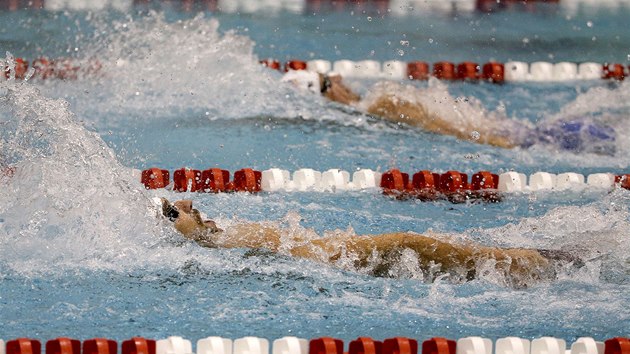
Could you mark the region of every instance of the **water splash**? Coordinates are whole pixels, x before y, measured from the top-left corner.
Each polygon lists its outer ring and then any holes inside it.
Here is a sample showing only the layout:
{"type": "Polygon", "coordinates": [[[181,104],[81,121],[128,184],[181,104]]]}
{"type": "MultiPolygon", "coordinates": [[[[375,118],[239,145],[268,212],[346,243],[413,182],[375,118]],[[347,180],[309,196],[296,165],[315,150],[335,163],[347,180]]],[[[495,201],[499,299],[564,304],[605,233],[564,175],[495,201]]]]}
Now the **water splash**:
{"type": "Polygon", "coordinates": [[[51,95],[60,88],[76,106],[77,112],[97,120],[101,119],[111,126],[118,120],[125,121],[131,116],[146,122],[154,121],[156,115],[178,117],[193,112],[203,119],[227,119],[268,115],[280,117],[297,117],[308,118],[322,116],[323,100],[304,100],[307,94],[296,92],[287,84],[279,83],[280,73],[262,67],[253,53],[254,43],[248,38],[231,31],[220,33],[218,21],[200,14],[192,19],[169,22],[162,13],[151,12],[138,20],[130,17],[114,23],[93,21],[96,30],[93,37],[84,47],[85,57],[96,58],[101,62],[103,75],[96,80],[92,77],[80,82],[74,87],[65,83],[53,83],[48,85],[51,95]]]}
{"type": "Polygon", "coordinates": [[[627,242],[627,235],[630,228],[630,212],[628,208],[630,194],[627,190],[617,189],[596,202],[583,206],[564,206],[555,208],[540,217],[525,218],[515,223],[496,228],[473,230],[468,235],[482,242],[496,242],[503,247],[521,247],[564,250],[580,257],[587,264],[578,272],[566,270],[563,276],[589,283],[603,281],[615,283],[627,283],[630,272],[630,260],[628,256],[630,249],[627,242]]]}
{"type": "Polygon", "coordinates": [[[556,121],[565,117],[576,117],[587,121],[606,125],[614,128],[616,135],[616,146],[618,151],[617,156],[626,156],[630,151],[630,121],[627,119],[630,115],[630,83],[626,82],[613,82],[606,86],[600,86],[594,87],[579,95],[575,100],[564,106],[560,112],[556,115],[549,117],[547,121],[556,121]]]}
{"type": "Polygon", "coordinates": [[[473,97],[455,97],[450,93],[446,84],[436,79],[431,79],[427,88],[419,88],[411,84],[405,85],[390,81],[380,82],[370,88],[365,98],[360,104],[361,109],[365,111],[383,96],[392,95],[398,100],[414,103],[426,108],[429,114],[439,117],[441,121],[445,122],[462,136],[472,136],[469,140],[478,141],[480,137],[484,141],[486,135],[509,138],[517,144],[523,140],[524,136],[531,127],[529,123],[506,117],[504,112],[487,110],[479,100],[473,97]]]}
{"type": "MultiPolygon", "coordinates": [[[[214,257],[214,253],[231,251],[207,251],[185,242],[174,242],[169,237],[173,232],[165,231],[149,204],[147,195],[132,178],[129,170],[120,165],[112,152],[95,133],[87,131],[70,111],[66,101],[45,98],[29,83],[2,83],[3,96],[0,102],[0,121],[5,128],[0,135],[3,168],[14,168],[14,175],[2,177],[0,197],[0,250],[7,255],[3,260],[7,268],[23,272],[51,272],[51,266],[62,271],[82,266],[94,269],[125,269],[137,267],[177,267],[191,260],[208,269],[239,269],[251,263],[258,264],[260,260],[214,257]]],[[[627,277],[626,255],[629,251],[622,241],[629,228],[626,191],[617,191],[594,205],[555,208],[542,217],[529,219],[500,228],[475,231],[486,244],[493,245],[497,239],[504,240],[503,246],[524,247],[589,249],[588,259],[601,264],[591,281],[625,282],[627,277]]],[[[419,269],[417,258],[403,252],[393,275],[399,277],[421,279],[434,277],[419,269]]],[[[279,224],[289,230],[288,234],[302,234],[312,237],[312,231],[299,225],[299,215],[291,213],[279,224]]],[[[481,269],[482,280],[501,284],[500,274],[481,269]]],[[[338,266],[345,270],[363,272],[352,265],[352,257],[341,258],[338,266]]],[[[326,236],[355,234],[352,229],[329,232],[326,236]]],[[[319,267],[311,263],[305,270],[306,274],[319,267]]],[[[287,261],[286,266],[294,271],[295,263],[287,261]]],[[[271,264],[266,271],[278,272],[271,264]]],[[[227,203],[234,202],[228,197],[227,203]]]]}
{"type": "MultiPolygon", "coordinates": [[[[255,43],[247,37],[230,30],[221,33],[218,21],[200,14],[191,19],[169,22],[162,13],[151,12],[140,18],[129,17],[113,23],[96,17],[91,21],[96,31],[83,46],[85,58],[97,58],[103,65],[101,78],[92,77],[72,83],[48,83],[45,87],[49,95],[58,95],[60,91],[72,103],[76,111],[103,129],[124,125],[131,120],[140,124],[159,124],[169,119],[199,122],[217,119],[232,119],[269,116],[321,120],[331,120],[368,129],[395,130],[393,126],[368,124],[366,117],[351,109],[345,110],[330,104],[318,96],[296,90],[287,84],[279,82],[280,74],[262,67],[253,51],[255,43]]],[[[427,88],[419,89],[411,85],[402,87],[388,83],[372,86],[363,82],[351,82],[353,88],[360,92],[368,92],[367,102],[376,94],[392,92],[412,98],[455,125],[483,121],[495,132],[508,134],[516,141],[524,141],[533,126],[524,117],[508,118],[502,109],[490,110],[474,97],[457,97],[450,93],[447,85],[437,80],[432,80],[427,88]]],[[[597,142],[586,141],[581,153],[565,152],[553,141],[515,152],[514,157],[524,164],[542,157],[554,165],[567,159],[589,165],[619,166],[617,158],[605,157],[601,159],[588,151],[599,149],[597,142]]],[[[600,119],[596,107],[582,105],[598,90],[592,89],[593,93],[584,94],[562,111],[562,118],[574,106],[586,107],[583,115],[576,112],[570,116],[586,117],[587,121],[609,125],[607,121],[600,119]]],[[[617,136],[615,157],[630,152],[628,125],[614,123],[617,136]]],[[[553,122],[553,117],[545,117],[544,122],[553,122]]],[[[623,84],[616,93],[625,90],[623,84]]]]}
{"type": "Polygon", "coordinates": [[[141,259],[141,249],[155,244],[160,228],[148,207],[148,199],[131,176],[131,171],[121,166],[112,152],[96,134],[86,130],[69,110],[66,101],[43,98],[36,88],[26,83],[6,82],[0,84],[0,123],[4,127],[0,133],[0,167],[6,172],[0,180],[0,247],[5,256],[2,261],[9,268],[27,272],[51,271],[76,266],[115,268],[120,260],[131,258],[141,259]]]}

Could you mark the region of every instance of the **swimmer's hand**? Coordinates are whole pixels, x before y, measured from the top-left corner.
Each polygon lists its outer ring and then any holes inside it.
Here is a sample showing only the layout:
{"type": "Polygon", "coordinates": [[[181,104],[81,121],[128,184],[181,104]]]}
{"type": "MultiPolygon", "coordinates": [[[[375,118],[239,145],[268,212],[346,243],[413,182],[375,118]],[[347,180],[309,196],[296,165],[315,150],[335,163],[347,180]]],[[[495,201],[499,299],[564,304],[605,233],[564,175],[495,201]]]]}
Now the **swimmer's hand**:
{"type": "Polygon", "coordinates": [[[553,263],[564,264],[572,264],[576,268],[582,268],[585,264],[584,260],[574,254],[570,252],[561,250],[543,249],[537,249],[539,254],[553,263]]]}
{"type": "Polygon", "coordinates": [[[205,226],[206,226],[209,232],[214,233],[222,232],[225,231],[217,227],[215,222],[211,220],[204,220],[203,222],[205,226]]]}

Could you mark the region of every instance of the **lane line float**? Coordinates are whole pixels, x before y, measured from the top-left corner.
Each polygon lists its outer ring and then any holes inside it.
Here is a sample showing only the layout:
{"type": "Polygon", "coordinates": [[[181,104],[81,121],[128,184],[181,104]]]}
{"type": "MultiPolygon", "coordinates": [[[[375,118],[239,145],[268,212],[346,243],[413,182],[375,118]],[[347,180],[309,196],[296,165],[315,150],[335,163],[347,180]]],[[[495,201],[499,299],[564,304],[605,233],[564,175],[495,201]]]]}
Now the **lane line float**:
{"type": "MultiPolygon", "coordinates": [[[[456,81],[477,82],[484,81],[500,84],[508,82],[568,82],[582,80],[606,80],[623,81],[630,73],[630,67],[619,63],[606,63],[584,62],[580,63],[566,62],[553,63],[540,61],[531,63],[512,61],[504,63],[492,61],[483,64],[467,61],[457,63],[441,61],[432,64],[421,61],[406,62],[393,60],[381,63],[373,60],[352,61],[345,59],[332,62],[320,59],[307,61],[297,60],[288,60],[283,64],[278,60],[270,58],[259,61],[261,65],[271,69],[286,72],[290,70],[308,70],[326,74],[334,71],[344,77],[395,80],[427,80],[431,77],[446,81],[456,81]]],[[[71,58],[62,58],[50,59],[43,56],[30,62],[23,58],[15,58],[11,69],[7,63],[0,64],[4,73],[0,78],[5,79],[12,77],[18,79],[25,79],[29,68],[34,69],[33,78],[40,80],[75,80],[85,77],[97,77],[102,74],[103,64],[97,59],[80,60],[71,58]]]]}
{"type": "Polygon", "coordinates": [[[630,73],[630,67],[619,63],[573,62],[561,62],[555,63],[539,61],[531,63],[516,61],[511,61],[504,63],[492,61],[483,64],[467,61],[456,63],[445,61],[441,61],[431,64],[427,62],[417,61],[404,62],[395,60],[380,62],[372,60],[353,61],[345,59],[332,62],[320,59],[305,61],[296,59],[287,61],[283,66],[278,60],[270,59],[260,60],[261,65],[280,71],[299,70],[308,70],[326,74],[333,72],[337,73],[344,77],[401,80],[426,80],[431,77],[447,81],[467,81],[471,82],[486,81],[494,83],[515,82],[566,82],[582,80],[610,80],[623,81],[630,73]]]}
{"type": "Polygon", "coordinates": [[[246,168],[238,170],[232,175],[229,171],[218,168],[203,170],[183,168],[174,171],[172,182],[170,178],[170,171],[155,167],[141,171],[135,170],[135,174],[146,189],[167,189],[176,192],[218,193],[233,192],[247,192],[251,193],[266,192],[332,192],[353,191],[369,189],[381,189],[384,194],[400,200],[417,199],[424,201],[447,200],[456,203],[479,200],[487,202],[500,202],[504,194],[516,193],[555,192],[590,189],[612,190],[614,188],[630,189],[630,174],[595,173],[587,176],[574,172],[568,172],[557,174],[541,171],[533,173],[529,176],[513,171],[498,174],[487,171],[480,171],[471,175],[454,170],[450,170],[440,173],[428,170],[421,170],[411,175],[398,169],[391,169],[383,173],[367,169],[360,169],[351,174],[347,171],[340,169],[332,169],[322,172],[308,168],[301,168],[292,173],[287,170],[273,168],[262,171],[246,168]]]}
{"type": "MultiPolygon", "coordinates": [[[[630,339],[625,337],[609,338],[602,342],[589,337],[580,337],[568,348],[565,340],[552,337],[542,337],[531,340],[515,337],[498,338],[495,342],[487,338],[473,336],[455,340],[439,337],[434,337],[423,341],[420,347],[416,339],[404,337],[389,338],[382,341],[367,337],[360,337],[349,342],[346,352],[342,340],[330,337],[322,337],[309,340],[292,336],[286,336],[272,341],[272,354],[418,354],[419,347],[422,354],[492,354],[494,345],[495,354],[630,354],[630,339]]],[[[235,339],[212,336],[197,340],[195,354],[268,354],[270,347],[269,339],[251,336],[235,339]]],[[[178,336],[169,336],[168,338],[157,340],[140,337],[135,337],[123,341],[120,347],[122,354],[189,354],[194,353],[191,341],[178,336]]],[[[79,340],[64,337],[46,341],[46,354],[87,354],[117,354],[118,343],[112,339],[100,338],[84,340],[82,347],[79,340]]],[[[41,343],[38,339],[19,338],[6,342],[6,354],[41,354],[41,343]]],[[[0,353],[5,351],[4,341],[0,340],[0,353]]]]}

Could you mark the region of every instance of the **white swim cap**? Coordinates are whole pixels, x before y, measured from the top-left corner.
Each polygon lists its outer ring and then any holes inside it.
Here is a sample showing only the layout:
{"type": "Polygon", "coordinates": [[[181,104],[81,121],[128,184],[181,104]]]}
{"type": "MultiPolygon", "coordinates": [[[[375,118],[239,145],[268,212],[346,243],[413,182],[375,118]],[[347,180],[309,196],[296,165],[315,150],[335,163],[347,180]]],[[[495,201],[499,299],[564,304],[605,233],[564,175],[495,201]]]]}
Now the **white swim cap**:
{"type": "Polygon", "coordinates": [[[285,82],[289,82],[300,89],[307,90],[311,91],[315,93],[320,93],[320,85],[319,74],[315,72],[304,70],[290,70],[282,77],[281,81],[285,82]]]}

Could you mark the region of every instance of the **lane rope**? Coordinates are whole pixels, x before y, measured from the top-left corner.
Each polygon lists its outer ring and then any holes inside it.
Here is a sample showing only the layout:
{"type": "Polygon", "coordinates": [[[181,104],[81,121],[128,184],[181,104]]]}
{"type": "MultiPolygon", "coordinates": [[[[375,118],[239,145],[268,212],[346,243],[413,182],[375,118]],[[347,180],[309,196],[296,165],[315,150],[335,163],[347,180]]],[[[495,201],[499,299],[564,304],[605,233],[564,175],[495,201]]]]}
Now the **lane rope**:
{"type": "MultiPolygon", "coordinates": [[[[552,337],[542,337],[531,340],[515,337],[498,338],[495,342],[487,338],[477,337],[467,337],[455,340],[435,336],[420,343],[416,339],[404,337],[389,338],[381,341],[368,337],[360,337],[349,342],[347,350],[342,340],[329,337],[314,338],[310,340],[289,336],[272,341],[272,354],[418,354],[419,349],[422,354],[486,354],[493,353],[493,343],[495,354],[630,354],[630,339],[625,337],[614,337],[601,342],[589,337],[579,337],[568,349],[565,340],[552,337]]],[[[216,336],[211,336],[197,340],[196,344],[197,354],[268,354],[270,347],[269,339],[256,337],[242,337],[234,340],[216,336]]],[[[123,341],[120,347],[122,354],[194,354],[191,341],[178,336],[171,336],[165,339],[157,340],[140,337],[135,337],[123,341]]],[[[46,354],[115,354],[119,344],[114,340],[103,338],[88,339],[82,343],[78,340],[64,337],[47,341],[45,346],[46,354]]],[[[41,343],[38,339],[18,338],[6,342],[6,354],[41,354],[41,343]]],[[[0,340],[0,352],[5,350],[4,342],[0,340]]]]}
{"type": "Polygon", "coordinates": [[[512,61],[504,63],[493,61],[482,64],[468,61],[457,63],[442,61],[431,64],[423,61],[413,61],[407,62],[395,60],[380,62],[373,60],[354,61],[345,59],[332,62],[320,59],[305,61],[296,59],[286,61],[283,66],[278,60],[272,58],[260,60],[261,65],[277,70],[286,72],[290,70],[308,70],[326,74],[332,72],[339,73],[342,77],[357,78],[403,80],[427,80],[431,77],[448,81],[485,81],[499,84],[507,82],[566,82],[582,80],[612,80],[623,81],[630,73],[630,67],[619,63],[607,63],[585,62],[581,63],[565,62],[554,63],[541,61],[529,63],[518,61],[512,61]]]}
{"type": "MultiPolygon", "coordinates": [[[[609,8],[614,9],[629,4],[630,0],[609,0],[605,1],[591,0],[529,0],[525,2],[521,0],[443,0],[437,1],[415,0],[381,0],[361,1],[303,0],[181,0],[176,2],[178,6],[177,10],[188,12],[201,10],[222,13],[240,13],[251,14],[263,12],[277,12],[284,11],[292,13],[311,13],[353,11],[385,15],[402,16],[417,15],[427,13],[438,13],[451,14],[455,12],[470,12],[477,11],[485,13],[506,10],[515,10],[534,11],[541,5],[555,5],[575,13],[579,8],[609,8]]],[[[6,0],[0,3],[0,9],[4,10],[13,11],[24,9],[43,9],[49,11],[73,10],[78,11],[96,11],[111,8],[121,11],[129,11],[136,7],[146,6],[152,3],[148,0],[103,0],[99,1],[79,0],[6,0]]]]}
{"type": "Polygon", "coordinates": [[[170,171],[158,168],[150,168],[142,171],[134,170],[134,174],[146,189],[166,189],[176,192],[220,193],[227,192],[338,192],[371,189],[381,189],[383,193],[400,199],[411,199],[415,198],[425,201],[444,199],[457,203],[469,200],[483,200],[489,202],[500,202],[502,194],[547,191],[555,192],[586,189],[611,190],[615,188],[630,189],[630,174],[595,173],[585,176],[579,173],[571,172],[556,174],[541,171],[528,175],[512,171],[497,174],[487,171],[480,171],[471,175],[454,170],[439,173],[427,170],[418,171],[411,175],[396,169],[391,169],[383,173],[367,169],[360,169],[352,173],[352,179],[349,172],[341,169],[332,169],[322,172],[307,168],[298,169],[292,173],[287,170],[273,168],[262,171],[246,168],[237,171],[232,174],[226,170],[218,168],[203,170],[183,168],[174,171],[172,181],[170,171]]]}
{"type": "MultiPolygon", "coordinates": [[[[333,62],[319,59],[310,61],[290,60],[282,64],[276,59],[264,59],[259,61],[263,66],[280,71],[299,70],[308,70],[326,74],[334,72],[348,78],[387,79],[392,80],[427,80],[431,77],[447,81],[463,81],[472,82],[485,81],[500,84],[507,82],[568,82],[580,80],[612,80],[623,81],[630,73],[630,67],[619,63],[604,63],[586,62],[580,63],[564,62],[554,63],[541,61],[530,63],[515,61],[503,63],[493,61],[482,64],[468,61],[455,64],[448,61],[442,61],[431,64],[421,61],[404,62],[395,60],[380,62],[373,60],[352,61],[344,59],[333,62]]],[[[5,75],[0,75],[0,79],[16,78],[23,79],[31,77],[42,80],[52,79],[75,80],[81,77],[94,77],[102,74],[103,64],[97,59],[80,60],[69,58],[50,59],[46,57],[37,58],[30,62],[20,56],[7,62],[0,63],[5,75]]]]}

